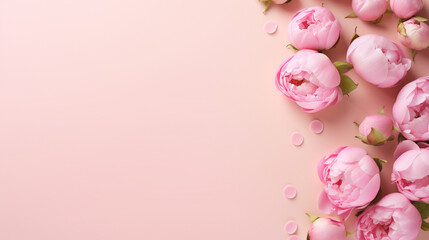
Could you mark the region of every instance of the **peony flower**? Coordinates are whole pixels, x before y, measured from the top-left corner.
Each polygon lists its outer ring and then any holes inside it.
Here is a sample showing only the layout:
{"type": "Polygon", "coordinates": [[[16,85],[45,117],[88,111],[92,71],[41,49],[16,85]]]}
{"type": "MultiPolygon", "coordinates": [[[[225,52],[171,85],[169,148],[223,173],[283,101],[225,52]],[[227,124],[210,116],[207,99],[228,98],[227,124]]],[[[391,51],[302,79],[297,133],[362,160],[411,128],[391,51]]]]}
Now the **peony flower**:
{"type": "Polygon", "coordinates": [[[356,240],[373,240],[377,239],[384,240],[415,240],[419,232],[422,221],[419,211],[410,202],[406,197],[399,193],[392,193],[387,195],[375,205],[371,206],[362,213],[358,218],[356,222],[356,240]]]}
{"type": "Polygon", "coordinates": [[[399,41],[405,46],[409,48],[417,50],[421,50],[429,47],[429,27],[426,23],[415,18],[411,18],[411,19],[399,24],[397,29],[399,41]]]}
{"type": "Polygon", "coordinates": [[[354,12],[356,16],[362,20],[367,21],[374,21],[382,17],[385,12],[386,12],[387,6],[387,1],[385,0],[353,0],[352,3],[353,12],[354,12]]]}
{"type": "Polygon", "coordinates": [[[335,212],[345,220],[354,208],[359,208],[367,206],[376,196],[380,187],[380,180],[379,169],[375,161],[367,153],[364,149],[357,147],[340,147],[333,154],[326,156],[319,162],[317,167],[319,178],[325,185],[319,199],[319,207],[321,211],[327,214],[335,212]]]}
{"type": "Polygon", "coordinates": [[[404,77],[411,66],[411,60],[405,57],[404,53],[398,45],[390,40],[382,36],[374,34],[370,34],[359,37],[352,42],[347,51],[347,61],[352,64],[357,74],[367,81],[379,87],[384,88],[392,87],[404,77]]]}
{"type": "Polygon", "coordinates": [[[342,92],[339,87],[340,81],[340,75],[338,71],[326,55],[312,50],[301,50],[283,63],[280,67],[276,76],[276,86],[286,97],[295,102],[307,112],[316,112],[322,110],[328,106],[337,104],[342,98],[342,92]]]}
{"type": "Polygon", "coordinates": [[[303,9],[294,14],[292,19],[288,27],[288,35],[290,40],[295,47],[299,49],[307,49],[320,50],[329,49],[333,47],[339,39],[341,28],[341,26],[339,22],[329,10],[323,7],[318,6],[309,8],[303,9]]]}
{"type": "MultiPolygon", "coordinates": [[[[393,122],[390,118],[383,114],[378,114],[365,117],[361,124],[355,123],[358,127],[360,136],[355,136],[367,144],[376,146],[383,145],[387,141],[393,140],[392,129],[393,131],[393,122]]],[[[384,109],[381,110],[384,114],[384,109]]]]}
{"type": "Polygon", "coordinates": [[[393,117],[403,136],[409,140],[418,141],[424,141],[429,140],[429,76],[422,77],[407,84],[401,89],[393,106],[393,117]]]}
{"type": "Polygon", "coordinates": [[[308,233],[309,240],[345,240],[347,235],[347,234],[344,223],[330,218],[317,218],[312,224],[308,233]]]}
{"type": "Polygon", "coordinates": [[[390,6],[395,15],[401,18],[405,19],[409,18],[413,16],[423,8],[423,0],[390,0],[390,6]]]}
{"type": "MultiPolygon", "coordinates": [[[[402,153],[399,156],[394,163],[391,178],[392,182],[396,183],[398,190],[411,201],[421,201],[429,203],[429,149],[420,149],[418,145],[409,140],[407,140],[400,143],[398,147],[402,153]]],[[[395,152],[397,156],[399,154],[395,152]]]]}

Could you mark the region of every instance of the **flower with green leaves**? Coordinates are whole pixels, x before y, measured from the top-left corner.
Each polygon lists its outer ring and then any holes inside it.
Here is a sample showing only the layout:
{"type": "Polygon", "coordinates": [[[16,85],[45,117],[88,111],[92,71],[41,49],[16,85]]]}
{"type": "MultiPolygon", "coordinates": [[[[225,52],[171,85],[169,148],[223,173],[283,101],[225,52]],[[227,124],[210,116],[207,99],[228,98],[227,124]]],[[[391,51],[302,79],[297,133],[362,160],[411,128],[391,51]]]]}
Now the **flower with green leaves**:
{"type": "Polygon", "coordinates": [[[391,118],[385,115],[384,107],[377,113],[379,114],[372,115],[365,117],[361,124],[354,122],[358,129],[360,135],[355,137],[359,139],[365,144],[377,146],[385,144],[386,142],[394,139],[393,130],[400,131],[393,126],[393,122],[391,118]]]}

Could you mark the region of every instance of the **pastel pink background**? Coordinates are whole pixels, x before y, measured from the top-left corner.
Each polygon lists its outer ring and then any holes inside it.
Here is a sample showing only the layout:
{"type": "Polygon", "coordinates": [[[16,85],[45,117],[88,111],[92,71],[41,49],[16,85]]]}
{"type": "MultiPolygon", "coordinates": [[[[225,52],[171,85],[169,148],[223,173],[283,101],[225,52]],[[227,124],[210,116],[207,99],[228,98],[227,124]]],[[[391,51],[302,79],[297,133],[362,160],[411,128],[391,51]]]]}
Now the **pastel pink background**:
{"type": "MultiPolygon", "coordinates": [[[[309,224],[305,211],[318,216],[317,199],[322,187],[316,174],[315,166],[319,159],[341,145],[354,145],[366,147],[370,154],[391,161],[383,169],[384,192],[394,191],[390,176],[394,143],[381,147],[367,147],[352,137],[357,133],[352,121],[362,121],[364,115],[376,113],[384,104],[388,115],[399,88],[378,89],[362,81],[351,70],[350,75],[360,84],[358,89],[338,105],[317,114],[306,114],[277,91],[274,85],[274,76],[279,64],[293,53],[287,46],[286,27],[293,13],[301,8],[321,4],[320,0],[293,0],[291,4],[272,7],[266,15],[262,15],[262,5],[255,0],[238,1],[45,0],[0,0],[0,240],[107,240],[111,239],[184,240],[275,240],[288,239],[283,227],[287,220],[296,220],[299,225],[298,235],[304,240],[309,224]],[[309,124],[315,117],[325,122],[325,131],[319,136],[310,132],[309,124]],[[299,191],[296,200],[286,200],[281,189],[287,184],[294,184],[299,191]],[[290,144],[289,137],[293,131],[300,131],[305,137],[304,145],[298,149],[290,144]],[[271,36],[264,33],[263,26],[268,19],[279,23],[278,32],[271,36]]],[[[369,24],[356,19],[343,19],[351,10],[351,0],[327,0],[323,2],[340,20],[344,29],[339,45],[327,53],[334,60],[345,60],[345,50],[356,25],[360,34],[378,32],[396,40],[395,32],[396,18],[388,15],[380,26],[369,24]]],[[[429,51],[418,53],[414,66],[403,83],[428,74],[429,51]]],[[[429,0],[426,6],[422,16],[429,17],[429,0]]],[[[428,239],[429,233],[420,233],[419,240],[428,239]]]]}

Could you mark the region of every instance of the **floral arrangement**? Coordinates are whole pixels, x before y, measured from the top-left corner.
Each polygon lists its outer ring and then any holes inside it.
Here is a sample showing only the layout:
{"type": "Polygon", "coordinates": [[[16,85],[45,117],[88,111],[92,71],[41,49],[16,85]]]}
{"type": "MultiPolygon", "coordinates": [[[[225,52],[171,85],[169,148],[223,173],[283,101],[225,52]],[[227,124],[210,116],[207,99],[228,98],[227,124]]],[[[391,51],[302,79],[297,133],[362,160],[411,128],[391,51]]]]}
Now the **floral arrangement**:
{"type": "MultiPolygon", "coordinates": [[[[392,110],[393,119],[385,115],[384,108],[376,114],[365,117],[361,123],[354,122],[358,129],[357,138],[367,145],[379,146],[396,139],[399,143],[393,155],[395,160],[390,181],[397,186],[398,192],[383,196],[380,188],[381,182],[380,174],[384,160],[371,157],[363,147],[341,146],[330,154],[322,158],[316,167],[320,180],[324,185],[319,198],[318,207],[324,213],[338,217],[310,217],[312,224],[308,231],[307,240],[345,240],[350,233],[346,232],[345,223],[354,209],[358,211],[353,234],[357,240],[416,240],[420,230],[429,230],[429,223],[424,220],[429,217],[429,76],[423,76],[405,85],[398,94],[392,110]]],[[[296,50],[295,54],[280,65],[275,78],[275,83],[278,90],[306,112],[311,113],[317,112],[340,102],[344,95],[350,94],[359,86],[345,73],[353,69],[360,78],[379,88],[390,88],[398,85],[404,78],[411,67],[413,60],[406,57],[398,43],[378,34],[355,35],[345,54],[347,62],[333,62],[322,52],[334,48],[340,37],[341,29],[339,22],[330,10],[321,5],[299,10],[294,14],[288,26],[289,46],[296,50]]],[[[346,18],[354,18],[378,24],[385,14],[394,14],[399,18],[397,28],[397,40],[412,51],[413,56],[419,51],[429,47],[429,27],[426,23],[427,19],[415,15],[423,8],[423,0],[352,0],[352,12],[346,18]]],[[[291,0],[258,0],[266,6],[264,12],[273,4],[287,4],[291,0]]]]}

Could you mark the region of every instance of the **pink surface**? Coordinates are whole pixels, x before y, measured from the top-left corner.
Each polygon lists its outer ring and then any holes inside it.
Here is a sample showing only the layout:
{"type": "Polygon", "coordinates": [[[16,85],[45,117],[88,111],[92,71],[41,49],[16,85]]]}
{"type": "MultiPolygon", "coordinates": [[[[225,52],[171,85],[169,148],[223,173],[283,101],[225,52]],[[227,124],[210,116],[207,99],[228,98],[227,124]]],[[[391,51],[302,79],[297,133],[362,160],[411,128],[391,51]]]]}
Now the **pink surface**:
{"type": "Polygon", "coordinates": [[[287,239],[290,240],[300,240],[299,236],[294,235],[292,236],[291,236],[287,239]]]}
{"type": "MultiPolygon", "coordinates": [[[[320,158],[342,145],[364,146],[373,156],[388,160],[382,171],[383,190],[387,193],[396,190],[390,179],[395,142],[379,147],[366,146],[354,138],[356,129],[353,123],[385,106],[388,116],[396,94],[405,82],[428,74],[429,51],[420,52],[405,81],[394,89],[379,89],[358,78],[353,70],[348,74],[359,83],[359,88],[339,104],[316,114],[305,114],[296,104],[289,101],[275,88],[274,77],[278,66],[294,52],[287,48],[287,24],[293,13],[301,8],[321,4],[320,0],[294,0],[289,4],[272,6],[266,15],[261,14],[263,7],[257,0],[220,2],[206,1],[171,1],[167,2],[131,0],[47,0],[43,1],[16,0],[0,2],[0,239],[11,240],[90,240],[99,239],[156,240],[177,239],[181,240],[256,239],[284,240],[288,237],[283,227],[286,221],[293,218],[299,225],[298,237],[305,239],[310,222],[305,214],[322,215],[316,204],[322,186],[316,174],[316,165],[320,158]],[[293,202],[284,198],[282,190],[287,183],[299,188],[299,195],[293,202]],[[326,131],[321,135],[315,135],[307,128],[314,118],[324,121],[326,131]],[[289,143],[290,133],[300,131],[307,142],[298,149],[289,143]],[[278,22],[279,28],[275,35],[267,35],[261,30],[267,20],[278,22]]],[[[324,0],[324,4],[338,17],[344,27],[338,47],[327,52],[333,60],[345,60],[345,51],[356,24],[360,34],[379,32],[394,40],[397,19],[388,14],[380,25],[372,25],[356,19],[344,19],[351,11],[351,0],[324,0]]],[[[429,233],[420,233],[418,240],[429,239],[429,233]]],[[[425,1],[426,6],[422,15],[428,17],[429,1],[425,1]]],[[[347,230],[355,231],[350,223],[347,230]]]]}

